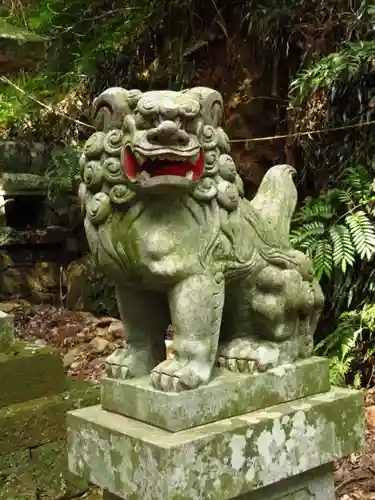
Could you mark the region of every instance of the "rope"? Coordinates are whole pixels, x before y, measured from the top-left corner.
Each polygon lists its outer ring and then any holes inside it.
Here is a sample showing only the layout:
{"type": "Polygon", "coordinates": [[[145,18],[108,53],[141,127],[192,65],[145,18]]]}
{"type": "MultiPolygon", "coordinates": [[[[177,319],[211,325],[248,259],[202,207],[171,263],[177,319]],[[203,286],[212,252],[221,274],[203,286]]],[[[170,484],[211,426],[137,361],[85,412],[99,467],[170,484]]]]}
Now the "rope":
{"type": "MultiPolygon", "coordinates": [[[[295,138],[338,131],[363,127],[375,124],[375,119],[370,121],[366,121],[358,124],[344,125],[343,126],[327,128],[316,130],[271,136],[240,139],[233,139],[228,142],[232,143],[243,143],[247,144],[253,142],[261,142],[284,139],[295,138]]],[[[55,110],[50,106],[43,103],[31,95],[27,94],[25,91],[5,77],[0,75],[0,79],[7,84],[12,86],[21,93],[52,113],[54,113],[73,122],[91,129],[96,129],[91,125],[87,124],[55,110]]]]}

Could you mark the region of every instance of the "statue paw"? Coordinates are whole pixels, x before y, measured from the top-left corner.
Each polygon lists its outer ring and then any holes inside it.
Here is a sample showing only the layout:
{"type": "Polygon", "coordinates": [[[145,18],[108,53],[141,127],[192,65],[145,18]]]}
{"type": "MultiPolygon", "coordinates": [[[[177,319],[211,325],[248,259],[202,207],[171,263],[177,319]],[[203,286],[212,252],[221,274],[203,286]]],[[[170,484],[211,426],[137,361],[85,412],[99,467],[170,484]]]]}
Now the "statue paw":
{"type": "Polygon", "coordinates": [[[222,349],[219,356],[219,365],[234,372],[242,372],[246,373],[263,372],[280,365],[282,361],[281,345],[276,343],[266,342],[258,343],[249,339],[235,339],[222,349]]]}
{"type": "Polygon", "coordinates": [[[166,360],[154,368],[151,373],[151,379],[155,388],[166,392],[177,392],[194,389],[203,384],[209,381],[211,373],[211,366],[200,361],[190,360],[166,360]]]}
{"type": "Polygon", "coordinates": [[[111,378],[120,379],[128,379],[144,375],[149,373],[152,366],[150,367],[149,356],[147,352],[130,346],[126,346],[113,352],[106,360],[106,375],[111,378]]]}

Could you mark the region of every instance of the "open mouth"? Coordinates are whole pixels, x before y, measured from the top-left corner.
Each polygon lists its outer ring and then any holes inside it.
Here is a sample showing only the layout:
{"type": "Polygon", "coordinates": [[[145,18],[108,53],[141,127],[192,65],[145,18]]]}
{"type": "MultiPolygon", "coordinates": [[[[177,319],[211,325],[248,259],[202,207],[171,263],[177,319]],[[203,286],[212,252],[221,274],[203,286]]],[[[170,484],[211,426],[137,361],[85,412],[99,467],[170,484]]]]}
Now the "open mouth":
{"type": "Polygon", "coordinates": [[[129,179],[134,180],[146,181],[151,178],[166,176],[172,176],[185,178],[192,181],[198,180],[201,176],[204,166],[204,154],[202,151],[195,155],[190,157],[185,157],[176,153],[168,151],[164,151],[150,156],[146,156],[136,151],[134,153],[127,147],[124,152],[123,161],[123,167],[125,173],[129,179]]]}

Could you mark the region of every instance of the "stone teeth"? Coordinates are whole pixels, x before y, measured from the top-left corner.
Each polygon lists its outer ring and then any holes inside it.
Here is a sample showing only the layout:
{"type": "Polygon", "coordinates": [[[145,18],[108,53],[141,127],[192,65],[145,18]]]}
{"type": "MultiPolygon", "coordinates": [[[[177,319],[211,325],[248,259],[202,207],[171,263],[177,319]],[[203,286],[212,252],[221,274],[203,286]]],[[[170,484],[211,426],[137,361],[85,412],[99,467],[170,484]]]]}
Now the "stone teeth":
{"type": "Polygon", "coordinates": [[[138,165],[141,166],[145,163],[146,159],[143,155],[137,152],[135,152],[134,155],[136,159],[138,165]]]}
{"type": "Polygon", "coordinates": [[[189,158],[189,162],[195,164],[199,159],[200,154],[198,152],[197,154],[189,158]]]}
{"type": "Polygon", "coordinates": [[[142,182],[144,182],[148,180],[151,176],[147,171],[144,170],[137,175],[137,179],[142,182]]]}
{"type": "Polygon", "coordinates": [[[185,177],[189,180],[193,180],[194,173],[192,172],[194,171],[188,171],[188,172],[185,177]]]}

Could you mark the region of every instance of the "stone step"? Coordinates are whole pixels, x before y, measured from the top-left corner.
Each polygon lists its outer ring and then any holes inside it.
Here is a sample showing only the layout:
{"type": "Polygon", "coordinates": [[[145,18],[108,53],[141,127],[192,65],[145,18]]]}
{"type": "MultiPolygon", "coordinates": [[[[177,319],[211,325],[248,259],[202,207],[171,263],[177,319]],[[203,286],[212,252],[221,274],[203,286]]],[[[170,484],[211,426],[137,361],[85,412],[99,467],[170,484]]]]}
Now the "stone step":
{"type": "MultiPolygon", "coordinates": [[[[122,498],[149,500],[191,500],[195,499],[216,500],[229,500],[328,464],[338,457],[346,456],[362,447],[364,443],[363,393],[351,390],[335,388],[331,391],[215,422],[195,428],[173,433],[139,421],[104,410],[100,405],[75,411],[68,414],[68,454],[69,468],[72,472],[122,498]]],[[[168,413],[170,409],[166,405],[163,410],[168,413]]]]}
{"type": "Polygon", "coordinates": [[[64,392],[67,388],[67,382],[60,354],[56,351],[48,347],[41,347],[34,344],[19,341],[15,341],[8,351],[0,352],[0,378],[1,382],[0,401],[0,408],[19,403],[34,399],[57,394],[64,392]]]}
{"type": "Polygon", "coordinates": [[[130,380],[117,380],[106,377],[102,379],[101,401],[103,408],[156,426],[172,432],[179,431],[247,413],[263,408],[320,393],[330,391],[329,360],[322,358],[314,357],[291,364],[284,365],[263,373],[251,374],[235,373],[220,369],[209,384],[193,390],[178,393],[164,392],[154,389],[148,376],[130,380]]]}
{"type": "Polygon", "coordinates": [[[98,403],[100,393],[98,384],[85,381],[72,381],[65,392],[56,395],[35,399],[18,404],[14,404],[0,409],[0,457],[12,453],[41,446],[47,443],[66,439],[66,412],[71,410],[98,403]]]}

